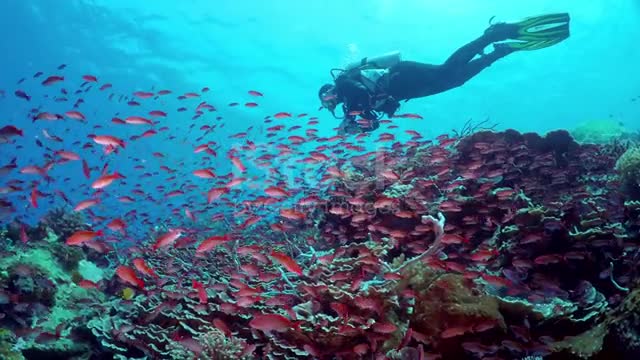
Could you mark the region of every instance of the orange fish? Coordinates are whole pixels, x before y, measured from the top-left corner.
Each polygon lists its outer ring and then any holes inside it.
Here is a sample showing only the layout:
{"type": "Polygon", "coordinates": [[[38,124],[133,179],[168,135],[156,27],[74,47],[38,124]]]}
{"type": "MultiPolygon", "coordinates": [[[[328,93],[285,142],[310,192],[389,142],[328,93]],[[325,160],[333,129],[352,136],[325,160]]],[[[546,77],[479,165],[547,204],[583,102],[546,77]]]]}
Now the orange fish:
{"type": "Polygon", "coordinates": [[[302,220],[306,218],[305,214],[295,210],[291,209],[281,209],[280,211],[280,215],[286,218],[293,220],[302,220]]]}
{"type": "Polygon", "coordinates": [[[90,199],[82,201],[75,206],[74,211],[81,211],[97,204],[100,203],[100,199],[96,199],[90,199]]]}
{"type": "Polygon", "coordinates": [[[85,121],[86,119],[85,115],[78,111],[68,111],[64,113],[64,114],[69,118],[81,121],[85,121]]]}
{"type": "Polygon", "coordinates": [[[134,270],[130,267],[124,265],[120,265],[116,270],[116,275],[123,281],[131,285],[136,286],[144,290],[144,283],[136,274],[134,270]]]}
{"type": "Polygon", "coordinates": [[[83,74],[82,79],[88,82],[97,82],[97,78],[95,76],[91,75],[84,75],[83,74]]]}
{"type": "Polygon", "coordinates": [[[89,280],[84,279],[80,281],[79,280],[78,285],[81,287],[85,289],[97,289],[98,287],[98,285],[96,283],[89,280]]]}
{"type": "Polygon", "coordinates": [[[458,326],[460,327],[451,327],[446,329],[441,333],[441,337],[445,339],[454,337],[462,335],[471,329],[469,329],[469,327],[458,326]]]}
{"type": "Polygon", "coordinates": [[[157,278],[158,278],[158,276],[146,263],[143,258],[137,258],[132,261],[135,267],[139,272],[152,277],[157,278]]]}
{"type": "Polygon", "coordinates": [[[117,231],[123,234],[124,236],[125,232],[125,229],[126,225],[122,220],[118,218],[119,219],[113,219],[108,225],[107,223],[107,228],[108,228],[113,231],[117,231]]]}
{"type": "Polygon", "coordinates": [[[83,173],[88,180],[90,177],[90,169],[86,161],[84,160],[82,160],[83,173]]]}
{"type": "Polygon", "coordinates": [[[165,117],[168,115],[164,112],[159,110],[154,110],[149,112],[149,115],[155,117],[165,117]]]}
{"type": "Polygon", "coordinates": [[[196,252],[197,253],[202,253],[210,250],[221,244],[229,241],[232,239],[230,235],[228,233],[227,235],[219,236],[212,236],[206,239],[197,247],[196,252]]]}
{"type": "MultiPolygon", "coordinates": [[[[137,91],[133,93],[133,96],[143,99],[147,99],[148,98],[153,97],[154,94],[151,92],[137,91]]],[[[162,95],[161,93],[160,95],[162,95]]]]}
{"type": "Polygon", "coordinates": [[[123,140],[113,136],[107,135],[95,135],[97,136],[93,136],[93,141],[97,143],[104,146],[111,146],[115,147],[117,146],[126,147],[126,145],[124,141],[123,140]]]}
{"type": "Polygon", "coordinates": [[[91,186],[94,189],[101,189],[111,184],[114,180],[119,179],[125,178],[125,177],[117,172],[112,173],[114,174],[106,174],[97,179],[91,186]]]}
{"type": "Polygon", "coordinates": [[[291,194],[287,191],[279,187],[273,186],[266,188],[264,192],[271,196],[276,197],[280,197],[291,196],[291,194]]]}
{"type": "Polygon", "coordinates": [[[229,189],[225,187],[223,188],[213,188],[208,191],[207,196],[207,202],[210,203],[215,200],[217,199],[224,194],[228,193],[229,189]]]}
{"type": "Polygon", "coordinates": [[[63,158],[63,159],[73,161],[80,160],[80,156],[75,153],[70,151],[59,150],[61,151],[57,151],[56,154],[63,158]]]}
{"type": "Polygon", "coordinates": [[[124,121],[129,124],[138,125],[151,125],[154,123],[150,120],[139,116],[131,116],[126,118],[125,117],[124,121]]]}
{"type": "Polygon", "coordinates": [[[453,234],[444,234],[441,239],[441,243],[444,244],[459,244],[466,243],[469,241],[459,235],[453,234]]]}
{"type": "Polygon", "coordinates": [[[178,230],[170,230],[169,232],[165,233],[157,238],[155,243],[152,247],[153,250],[157,250],[157,249],[171,245],[174,242],[182,235],[182,232],[178,230]]]}
{"type": "Polygon", "coordinates": [[[96,237],[104,235],[102,230],[97,231],[81,230],[77,231],[68,238],[67,237],[66,244],[69,245],[79,245],[92,240],[96,237]]]}
{"type": "Polygon", "coordinates": [[[195,280],[192,280],[192,287],[198,292],[198,296],[201,304],[206,304],[208,301],[208,296],[203,284],[195,280]]]}
{"type": "Polygon", "coordinates": [[[289,118],[292,116],[291,113],[283,112],[279,112],[275,114],[274,113],[274,118],[278,119],[289,118]]]}
{"type": "Polygon", "coordinates": [[[303,275],[302,269],[295,261],[295,260],[284,254],[274,250],[269,255],[276,260],[286,269],[291,272],[295,273],[300,276],[303,275]]]}
{"type": "Polygon", "coordinates": [[[63,76],[53,75],[51,76],[50,76],[42,82],[42,85],[47,86],[49,86],[61,81],[64,81],[64,77],[63,76]]]}
{"type": "Polygon", "coordinates": [[[237,177],[239,178],[234,178],[231,180],[226,184],[225,185],[226,188],[230,188],[241,184],[247,179],[244,177],[237,177]]]}
{"type": "Polygon", "coordinates": [[[211,169],[200,169],[193,171],[193,173],[197,177],[210,179],[211,178],[215,178],[216,176],[211,169]]]}
{"type": "Polygon", "coordinates": [[[37,201],[38,191],[36,187],[35,186],[32,190],[30,199],[31,205],[35,208],[39,207],[38,206],[37,201]]]}
{"type": "Polygon", "coordinates": [[[230,158],[234,166],[241,172],[245,172],[246,170],[246,168],[239,158],[234,156],[231,156],[230,158]]]}
{"type": "Polygon", "coordinates": [[[279,332],[285,332],[293,328],[299,328],[299,325],[295,324],[290,320],[283,316],[278,314],[255,314],[249,324],[250,327],[266,332],[274,331],[279,332]]]}
{"type": "Polygon", "coordinates": [[[392,117],[398,118],[402,118],[417,119],[423,119],[423,117],[421,115],[412,113],[407,113],[409,114],[399,114],[392,117]]]}

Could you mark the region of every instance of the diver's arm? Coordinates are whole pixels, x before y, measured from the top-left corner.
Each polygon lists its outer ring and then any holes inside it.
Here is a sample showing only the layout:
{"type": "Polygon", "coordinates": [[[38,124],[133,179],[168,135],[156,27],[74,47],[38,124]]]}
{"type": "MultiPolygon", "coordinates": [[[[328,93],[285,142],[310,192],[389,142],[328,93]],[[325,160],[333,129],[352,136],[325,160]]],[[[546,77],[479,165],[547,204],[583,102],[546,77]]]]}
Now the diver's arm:
{"type": "Polygon", "coordinates": [[[389,95],[385,100],[378,105],[375,110],[379,112],[385,113],[388,117],[392,118],[400,105],[398,101],[389,95]]]}
{"type": "Polygon", "coordinates": [[[336,81],[336,96],[342,101],[345,106],[345,116],[346,116],[353,112],[364,112],[370,110],[370,96],[367,88],[361,83],[347,76],[340,76],[336,81]]]}

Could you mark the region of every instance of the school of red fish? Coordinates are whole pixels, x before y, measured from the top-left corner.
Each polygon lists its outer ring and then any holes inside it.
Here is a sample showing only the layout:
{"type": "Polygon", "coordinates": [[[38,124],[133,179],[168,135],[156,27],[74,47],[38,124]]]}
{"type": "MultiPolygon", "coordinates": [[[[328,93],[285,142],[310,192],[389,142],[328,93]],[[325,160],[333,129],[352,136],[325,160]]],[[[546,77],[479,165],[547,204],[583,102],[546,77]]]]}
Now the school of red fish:
{"type": "MultiPolygon", "coordinates": [[[[524,190],[539,194],[543,189],[531,179],[507,188],[498,184],[526,168],[517,163],[528,154],[525,147],[480,141],[471,144],[472,158],[461,158],[455,173],[451,165],[461,138],[442,135],[431,142],[414,129],[394,135],[394,119],[382,120],[383,131],[352,136],[318,136],[319,117],[285,111],[260,115],[261,101],[269,95],[257,90],[246,90],[247,101],[218,105],[209,88],[176,94],[173,90],[117,91],[118,86],[89,73],[76,78],[65,75],[66,65],[61,65],[51,74],[38,72],[30,79],[19,80],[14,96],[30,105],[28,127],[17,120],[0,128],[0,143],[3,153],[0,177],[6,180],[0,188],[0,217],[4,220],[16,216],[21,222],[21,240],[26,246],[41,239],[28,239],[25,222],[37,223],[44,210],[63,205],[85,216],[89,225],[63,240],[68,245],[119,259],[113,272],[119,287],[130,287],[145,296],[163,299],[139,323],[148,324],[183,301],[192,301],[194,312],[215,312],[210,324],[230,338],[248,330],[253,332],[236,355],[243,359],[258,353],[273,359],[286,353],[306,358],[384,358],[385,341],[398,338],[397,351],[410,344],[429,343],[424,334],[411,327],[401,329],[383,314],[394,299],[381,300],[382,292],[372,295],[360,290],[368,282],[402,282],[406,274],[383,266],[382,254],[358,244],[391,240],[389,252],[419,258],[436,242],[448,251],[421,260],[437,270],[463,274],[466,279],[479,278],[497,289],[535,301],[566,292],[548,277],[535,278],[535,292],[524,283],[525,273],[537,268],[589,258],[586,250],[542,253],[515,251],[504,261],[504,252],[489,235],[520,221],[516,200],[524,198],[524,190]],[[336,314],[341,325],[334,329],[335,337],[359,341],[349,344],[333,339],[338,352],[317,346],[330,341],[314,339],[299,318],[300,312],[336,314]],[[225,105],[231,112],[241,108],[263,119],[238,132],[226,133],[225,105]],[[457,220],[434,235],[435,226],[419,222],[423,216],[440,212],[457,220]],[[412,184],[413,190],[401,201],[376,187],[412,184]],[[482,214],[467,215],[463,207],[488,196],[493,203],[482,214]],[[99,97],[119,111],[95,110],[82,99],[99,97]],[[430,171],[422,174],[418,164],[401,162],[423,151],[430,171]],[[352,210],[369,204],[376,211],[395,208],[392,218],[352,210]],[[483,271],[499,261],[509,264],[503,271],[483,271]],[[350,292],[357,294],[352,305],[338,300],[350,292]],[[14,157],[35,146],[40,152],[14,157]],[[471,189],[474,195],[463,197],[460,192],[471,189]],[[367,321],[365,312],[378,320],[367,321]],[[36,84],[44,89],[30,92],[36,84]],[[341,270],[325,274],[326,268],[341,270]],[[513,167],[511,174],[502,163],[513,167]],[[315,235],[304,231],[318,229],[315,235]]],[[[533,340],[528,320],[508,328],[520,340],[491,345],[467,341],[459,344],[468,355],[488,359],[505,349],[516,354],[547,354],[543,340],[533,340]]],[[[452,339],[505,326],[485,319],[469,325],[441,324],[440,340],[452,339]]],[[[543,170],[551,186],[567,186],[566,170],[555,170],[556,161],[542,153],[525,166],[543,170]]],[[[514,239],[520,246],[539,245],[563,224],[546,224],[514,239]]],[[[138,324],[108,333],[115,339],[157,356],[158,350],[126,337],[138,324]]],[[[197,355],[205,351],[185,330],[173,330],[170,337],[197,355]]],[[[85,288],[113,292],[114,285],[83,280],[77,284],[85,288]]],[[[417,346],[416,359],[439,358],[417,346]]],[[[423,120],[419,114],[400,114],[401,121],[423,120]]],[[[317,327],[336,322],[318,317],[317,327]]],[[[408,299],[417,297],[413,289],[402,293],[408,299]]]]}

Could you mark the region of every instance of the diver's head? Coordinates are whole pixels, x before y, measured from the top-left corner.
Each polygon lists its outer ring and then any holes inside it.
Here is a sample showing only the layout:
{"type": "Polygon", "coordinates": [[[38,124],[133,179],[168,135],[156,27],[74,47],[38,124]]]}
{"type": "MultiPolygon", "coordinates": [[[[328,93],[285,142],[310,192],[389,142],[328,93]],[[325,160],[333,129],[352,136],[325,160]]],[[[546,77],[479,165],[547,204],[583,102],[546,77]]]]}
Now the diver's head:
{"type": "Polygon", "coordinates": [[[318,95],[322,105],[322,107],[329,109],[332,113],[334,111],[338,103],[337,95],[335,89],[335,85],[331,84],[324,84],[320,89],[318,95]]]}

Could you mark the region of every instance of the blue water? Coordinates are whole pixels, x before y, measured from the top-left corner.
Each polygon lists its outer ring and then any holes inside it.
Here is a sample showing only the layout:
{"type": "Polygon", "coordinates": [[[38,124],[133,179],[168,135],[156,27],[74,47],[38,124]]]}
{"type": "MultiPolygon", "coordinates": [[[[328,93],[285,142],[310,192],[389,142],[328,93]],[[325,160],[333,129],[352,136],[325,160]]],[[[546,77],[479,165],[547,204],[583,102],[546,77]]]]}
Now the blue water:
{"type": "MultiPolygon", "coordinates": [[[[584,121],[610,118],[623,123],[630,129],[640,129],[640,101],[630,101],[640,94],[640,50],[636,44],[640,34],[640,1],[634,0],[605,1],[601,0],[542,0],[520,4],[505,0],[486,2],[463,0],[433,2],[380,0],[375,1],[335,0],[303,2],[278,0],[228,1],[193,0],[182,3],[171,1],[6,1],[0,4],[1,35],[0,88],[6,94],[0,101],[0,125],[14,124],[26,132],[14,145],[0,145],[0,166],[17,156],[19,168],[29,165],[43,165],[45,150],[34,145],[35,138],[43,139],[42,128],[64,139],[64,143],[46,143],[54,150],[72,150],[84,156],[93,168],[91,182],[105,163],[127,176],[126,186],[107,187],[108,197],[96,212],[105,217],[123,216],[132,209],[148,213],[150,221],[166,221],[175,209],[200,207],[208,187],[204,180],[189,177],[188,183],[197,185],[199,191],[168,200],[153,187],[166,186],[165,192],[181,188],[185,181],[165,181],[171,175],[157,168],[165,164],[182,176],[197,168],[210,167],[219,175],[234,171],[225,154],[230,148],[245,145],[245,139],[232,139],[228,136],[255,127],[247,138],[262,146],[273,147],[264,136],[264,128],[277,124],[305,126],[308,117],[263,124],[264,117],[282,111],[320,117],[319,136],[332,136],[339,121],[318,110],[317,88],[330,79],[329,70],[364,57],[400,49],[405,60],[440,63],[460,46],[483,33],[492,15],[499,21],[515,20],[528,16],[554,12],[570,12],[572,37],[553,47],[537,51],[515,53],[497,62],[460,88],[403,104],[400,113],[422,113],[424,120],[398,119],[396,132],[401,139],[404,130],[413,129],[430,138],[462,127],[468,119],[489,119],[503,128],[541,132],[562,128],[571,129],[584,121]],[[140,134],[148,128],[110,124],[113,116],[145,115],[149,110],[164,110],[170,115],[160,121],[171,129],[152,138],[129,142],[126,152],[101,158],[100,146],[86,152],[72,142],[89,143],[88,133],[128,136],[140,134]],[[71,92],[79,88],[82,74],[94,74],[99,80],[92,90],[78,97],[85,101],[79,108],[88,117],[89,126],[70,121],[32,123],[27,113],[32,109],[62,113],[70,109],[77,96],[65,104],[52,101],[62,86],[71,92]],[[193,151],[200,125],[225,124],[205,138],[219,143],[218,157],[205,164],[193,151]],[[169,88],[174,93],[157,101],[143,101],[139,109],[107,98],[109,93],[131,95],[135,90],[156,91],[169,88]],[[153,197],[133,204],[118,204],[114,198],[128,194],[137,185],[153,197]],[[264,92],[259,108],[227,107],[227,103],[257,100],[247,94],[248,89],[264,92]],[[204,99],[219,110],[192,121],[193,110],[204,99]],[[178,101],[175,96],[205,88],[212,89],[201,99],[178,101]],[[39,83],[53,73],[66,76],[63,84],[45,88],[39,83]],[[154,177],[140,179],[132,167],[143,162],[154,177]],[[29,103],[12,95],[19,88],[33,97],[29,103]],[[102,93],[97,87],[108,82],[114,87],[102,93]],[[174,110],[185,105],[191,110],[180,114],[174,110]],[[151,152],[163,152],[164,159],[153,158],[151,152]],[[45,73],[39,79],[31,78],[38,70],[45,73]],[[59,64],[68,64],[62,72],[55,69],[59,64]],[[103,129],[91,128],[102,123],[103,129]]],[[[76,203],[91,196],[79,162],[58,165],[50,172],[55,182],[38,186],[48,196],[40,199],[41,206],[35,210],[27,202],[31,181],[38,177],[14,174],[8,178],[23,178],[25,191],[7,196],[17,207],[22,219],[33,223],[50,207],[61,203],[52,191],[61,189],[76,203]]],[[[299,175],[285,166],[296,164],[293,156],[282,162],[281,169],[299,175]]],[[[263,176],[264,170],[251,169],[250,175],[263,176]]],[[[306,150],[319,145],[307,143],[306,150]]]]}

